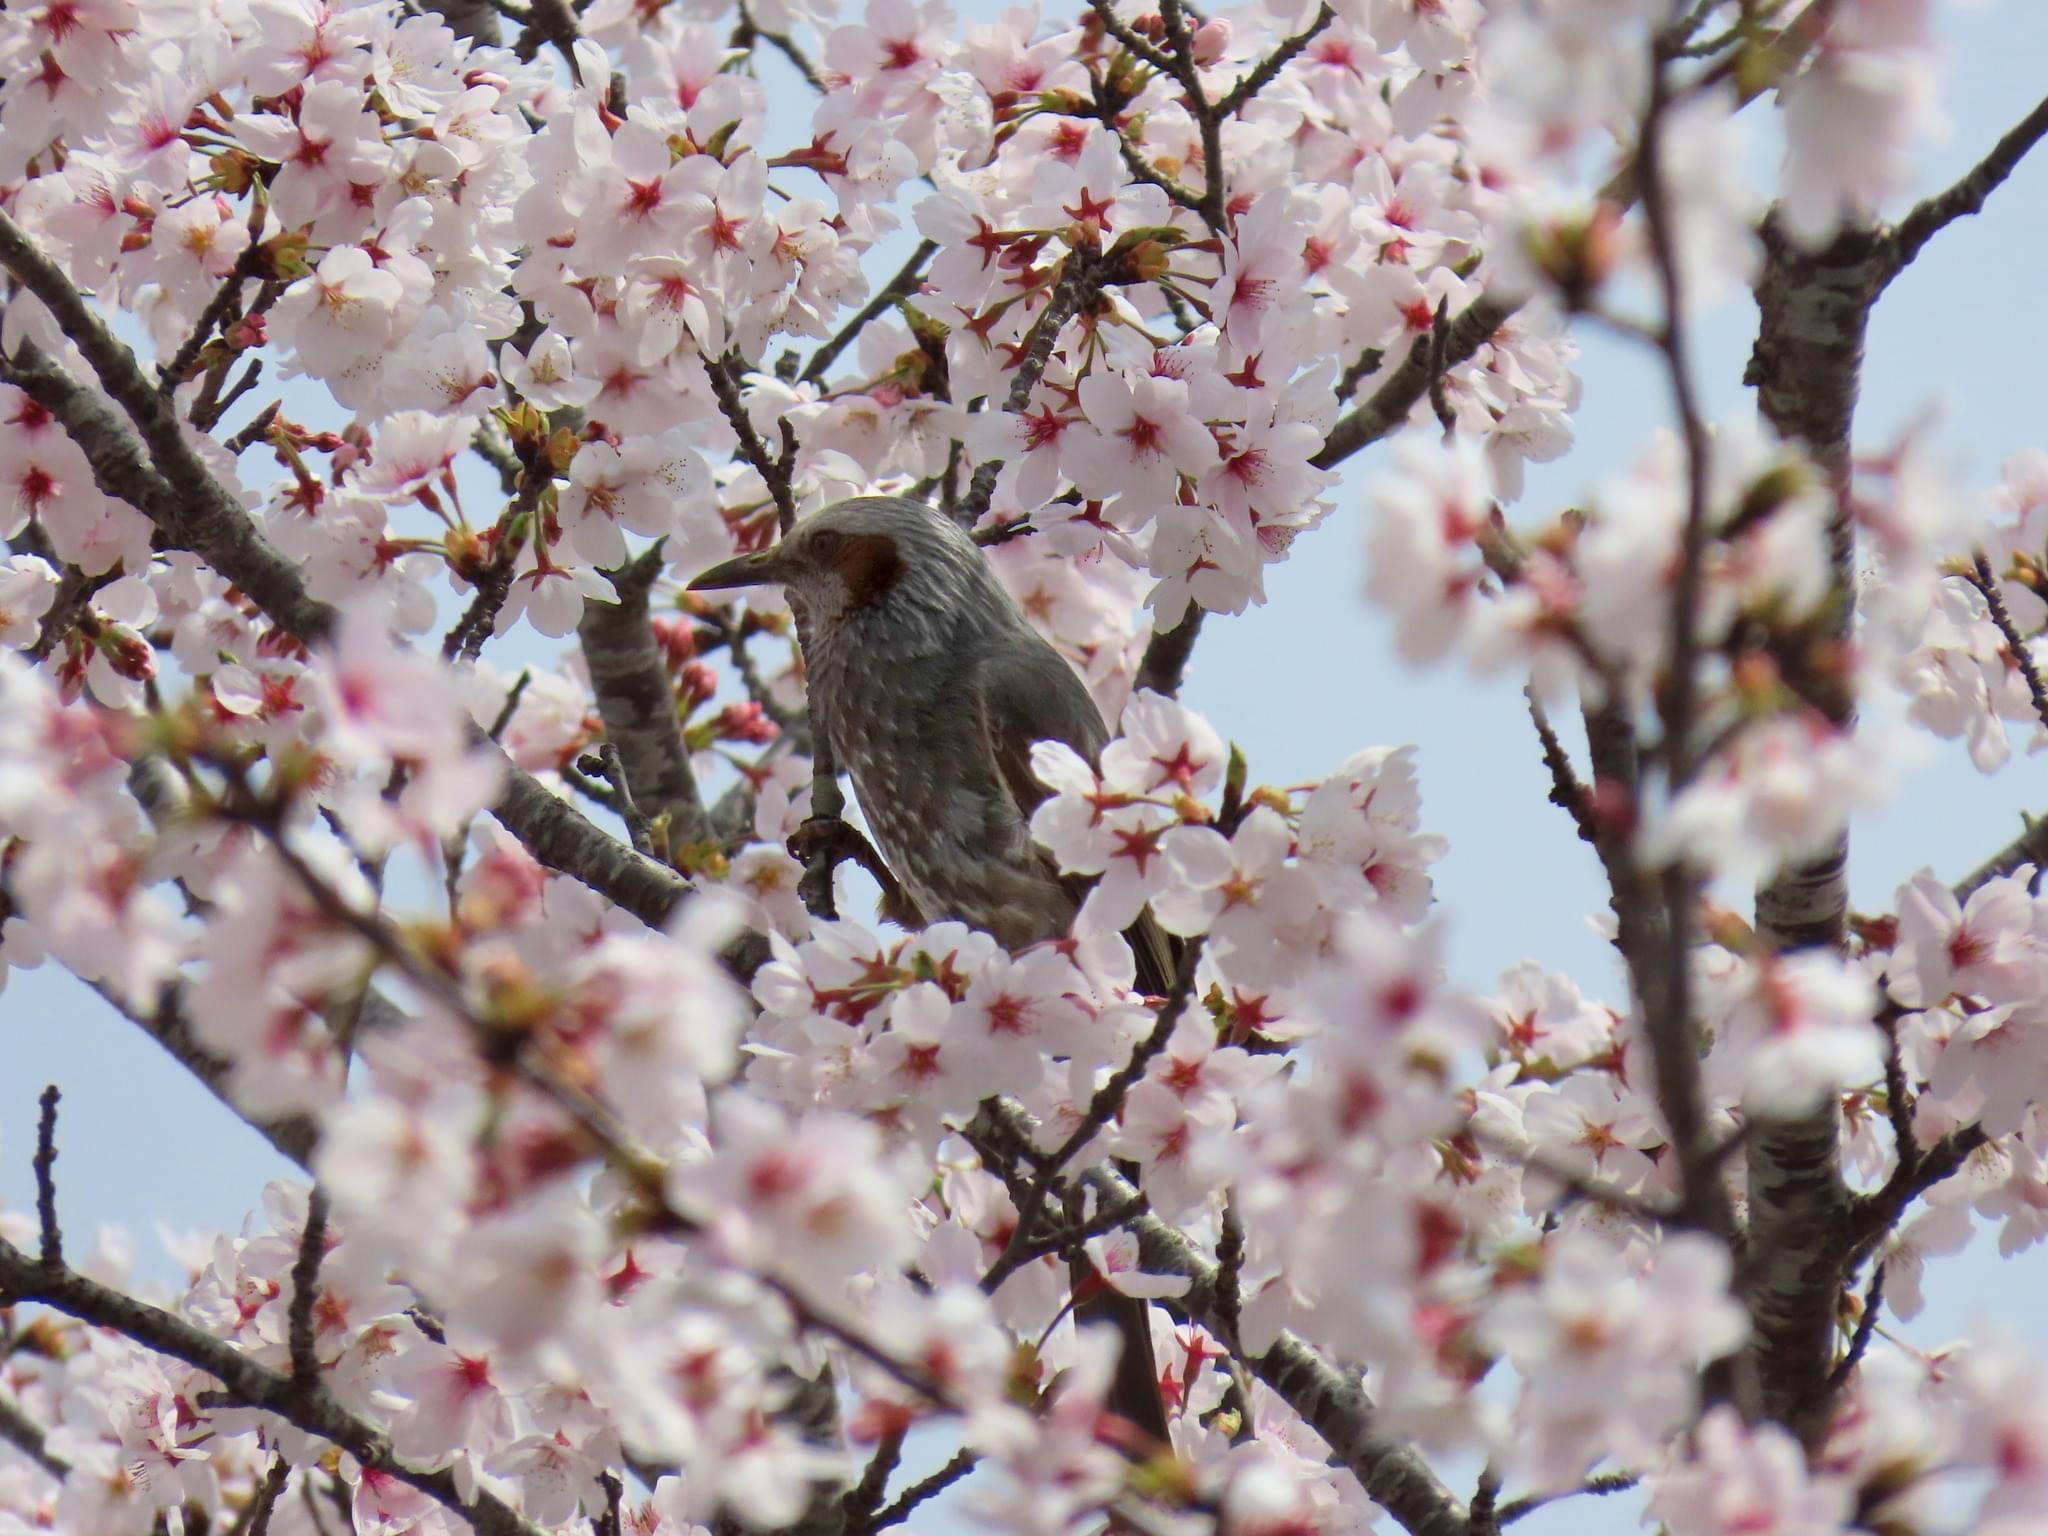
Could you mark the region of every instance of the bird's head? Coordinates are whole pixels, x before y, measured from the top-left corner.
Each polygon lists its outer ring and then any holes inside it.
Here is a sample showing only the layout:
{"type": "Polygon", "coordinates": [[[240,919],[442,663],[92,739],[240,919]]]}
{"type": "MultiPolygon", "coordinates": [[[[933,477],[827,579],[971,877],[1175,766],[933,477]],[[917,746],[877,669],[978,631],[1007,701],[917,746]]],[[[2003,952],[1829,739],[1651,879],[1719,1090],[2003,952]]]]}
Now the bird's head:
{"type": "Polygon", "coordinates": [[[922,503],[904,497],[863,497],[843,501],[801,520],[787,538],[768,550],[731,559],[704,572],[689,584],[692,591],[725,590],[772,584],[783,585],[813,623],[828,625],[875,613],[933,618],[957,606],[963,598],[996,589],[977,545],[947,517],[922,503]]]}

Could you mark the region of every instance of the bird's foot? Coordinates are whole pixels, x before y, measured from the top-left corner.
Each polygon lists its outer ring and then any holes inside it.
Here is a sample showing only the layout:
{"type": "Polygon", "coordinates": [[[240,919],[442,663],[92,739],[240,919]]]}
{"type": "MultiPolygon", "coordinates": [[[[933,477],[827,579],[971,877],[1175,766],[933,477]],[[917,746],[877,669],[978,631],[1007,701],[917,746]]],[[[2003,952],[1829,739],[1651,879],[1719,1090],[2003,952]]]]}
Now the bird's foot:
{"type": "Polygon", "coordinates": [[[829,916],[832,873],[840,862],[853,861],[869,873],[881,888],[880,916],[905,928],[925,927],[925,918],[867,838],[859,830],[838,817],[815,817],[805,820],[787,841],[788,852],[806,867],[801,892],[812,911],[817,914],[819,905],[810,898],[821,890],[829,916]]]}

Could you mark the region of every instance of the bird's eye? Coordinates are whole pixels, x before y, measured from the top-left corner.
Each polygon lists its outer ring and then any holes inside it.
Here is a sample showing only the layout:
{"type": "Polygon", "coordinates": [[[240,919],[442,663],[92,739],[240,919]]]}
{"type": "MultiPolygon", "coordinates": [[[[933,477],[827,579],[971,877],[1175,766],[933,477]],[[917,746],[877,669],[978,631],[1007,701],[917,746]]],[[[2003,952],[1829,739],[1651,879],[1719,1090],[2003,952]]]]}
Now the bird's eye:
{"type": "Polygon", "coordinates": [[[830,563],[836,561],[840,554],[844,543],[843,537],[837,530],[817,530],[810,539],[811,548],[815,558],[821,562],[830,563]]]}

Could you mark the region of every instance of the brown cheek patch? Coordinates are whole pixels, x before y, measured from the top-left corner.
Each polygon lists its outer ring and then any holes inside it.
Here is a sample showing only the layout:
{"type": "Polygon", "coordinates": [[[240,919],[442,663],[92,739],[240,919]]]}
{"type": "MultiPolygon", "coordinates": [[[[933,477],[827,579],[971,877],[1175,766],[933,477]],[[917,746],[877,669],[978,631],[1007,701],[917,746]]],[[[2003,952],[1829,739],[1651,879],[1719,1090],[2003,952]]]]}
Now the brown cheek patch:
{"type": "Polygon", "coordinates": [[[845,538],[836,561],[848,591],[850,604],[858,609],[882,600],[903,574],[903,564],[894,539],[882,534],[858,534],[845,538]]]}

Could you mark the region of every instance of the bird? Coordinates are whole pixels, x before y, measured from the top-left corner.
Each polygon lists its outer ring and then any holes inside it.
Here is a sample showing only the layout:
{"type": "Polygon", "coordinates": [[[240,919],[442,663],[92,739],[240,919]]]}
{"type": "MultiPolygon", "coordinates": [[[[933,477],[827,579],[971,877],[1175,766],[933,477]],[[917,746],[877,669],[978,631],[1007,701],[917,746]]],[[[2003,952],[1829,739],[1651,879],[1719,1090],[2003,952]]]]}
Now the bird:
{"type": "MultiPolygon", "coordinates": [[[[1030,835],[1031,814],[1049,792],[1030,771],[1033,743],[1058,740],[1095,765],[1110,733],[1081,678],[1035,629],[1000,583],[982,548],[952,519],[921,502],[898,495],[846,499],[801,519],[777,545],[717,564],[688,583],[697,592],[780,584],[797,612],[814,718],[852,784],[869,829],[904,898],[895,914],[910,925],[953,918],[983,931],[1011,950],[1066,935],[1091,882],[1063,874],[1030,835]]],[[[1077,1321],[1109,1321],[1124,1343],[1108,1407],[1161,1444],[1168,1439],[1146,1303],[1110,1290],[1082,1258],[1075,1261],[1077,1321]]],[[[1177,961],[1171,941],[1146,916],[1131,930],[1139,990],[1160,996],[1173,988],[1177,961]]]]}

